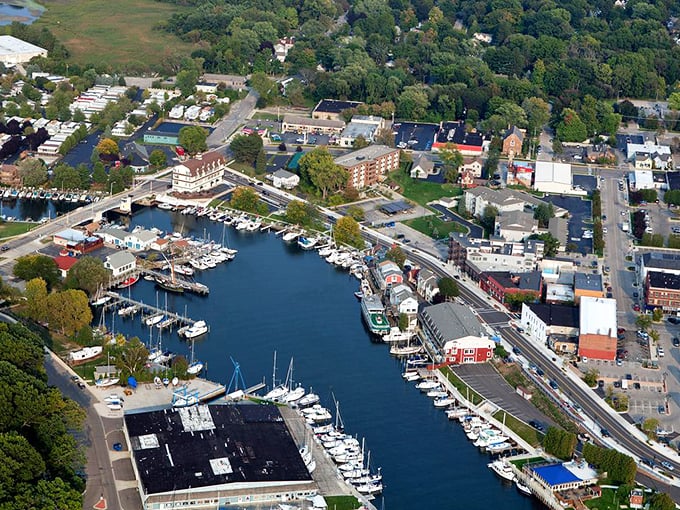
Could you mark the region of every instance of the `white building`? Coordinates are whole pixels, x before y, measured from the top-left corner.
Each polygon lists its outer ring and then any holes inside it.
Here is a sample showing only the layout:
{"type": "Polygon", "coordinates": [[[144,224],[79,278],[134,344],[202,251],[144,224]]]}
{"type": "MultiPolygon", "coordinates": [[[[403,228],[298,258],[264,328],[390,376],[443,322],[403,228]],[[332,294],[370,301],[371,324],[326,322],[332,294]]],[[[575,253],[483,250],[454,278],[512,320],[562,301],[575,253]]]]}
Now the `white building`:
{"type": "Polygon", "coordinates": [[[125,237],[124,242],[126,247],[132,250],[138,251],[142,251],[150,248],[151,245],[159,236],[150,230],[143,229],[136,232],[128,233],[125,237]]]}
{"type": "Polygon", "coordinates": [[[439,293],[438,283],[438,279],[434,273],[427,269],[422,269],[418,272],[417,279],[417,291],[423,298],[429,302],[431,302],[435,296],[439,293]]]}
{"type": "Polygon", "coordinates": [[[2,35],[0,38],[0,61],[6,65],[11,65],[25,63],[29,62],[33,57],[47,57],[48,53],[47,50],[9,35],[2,35]]]}
{"type": "Polygon", "coordinates": [[[193,159],[190,159],[174,167],[172,174],[172,187],[173,191],[181,193],[195,193],[211,189],[222,182],[225,166],[226,168],[226,160],[223,156],[216,152],[211,151],[197,156],[193,159]]]}
{"type": "Polygon", "coordinates": [[[108,256],[107,257],[104,263],[104,267],[111,270],[113,278],[135,271],[136,266],[136,259],[133,254],[124,250],[120,250],[108,256]]]}
{"type": "Polygon", "coordinates": [[[573,193],[571,165],[563,163],[556,163],[544,161],[537,161],[535,170],[534,189],[548,193],[573,193]]]}
{"type": "Polygon", "coordinates": [[[105,244],[106,244],[118,247],[118,246],[122,247],[125,246],[125,239],[128,231],[116,228],[105,228],[96,232],[97,236],[102,238],[105,244]]]}
{"type": "Polygon", "coordinates": [[[377,116],[372,116],[354,115],[349,123],[341,133],[339,143],[343,147],[352,147],[356,139],[361,136],[369,143],[373,142],[378,131],[384,128],[384,119],[377,116]]]}
{"type": "Polygon", "coordinates": [[[671,150],[669,146],[659,145],[652,141],[647,141],[641,144],[628,143],[626,147],[627,159],[630,161],[634,161],[636,153],[643,153],[663,155],[671,155],[671,150]]]}
{"type": "Polygon", "coordinates": [[[280,169],[272,173],[270,177],[274,186],[277,188],[293,189],[298,185],[300,180],[299,176],[295,174],[282,169],[280,169]]]}
{"type": "Polygon", "coordinates": [[[524,329],[526,334],[538,345],[545,345],[551,336],[576,337],[579,332],[579,309],[571,306],[550,304],[533,303],[529,304],[523,303],[521,315],[521,325],[524,329]]]}
{"type": "Polygon", "coordinates": [[[654,189],[655,185],[653,177],[653,172],[650,170],[636,170],[629,174],[629,180],[631,188],[635,190],[654,189]]]}

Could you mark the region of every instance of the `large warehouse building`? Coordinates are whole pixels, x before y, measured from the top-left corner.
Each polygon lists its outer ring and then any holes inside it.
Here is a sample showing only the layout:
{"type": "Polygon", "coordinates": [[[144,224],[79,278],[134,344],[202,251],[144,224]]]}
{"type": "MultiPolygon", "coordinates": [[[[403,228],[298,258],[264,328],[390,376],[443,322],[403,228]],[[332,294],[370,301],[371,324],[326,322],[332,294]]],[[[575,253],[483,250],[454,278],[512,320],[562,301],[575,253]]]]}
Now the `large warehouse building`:
{"type": "Polygon", "coordinates": [[[9,35],[2,35],[0,38],[0,61],[6,65],[11,65],[29,62],[32,58],[40,56],[47,57],[49,51],[9,35]]]}
{"type": "Polygon", "coordinates": [[[181,508],[220,508],[228,505],[263,504],[304,499],[317,494],[317,485],[312,479],[279,411],[274,405],[201,405],[193,407],[170,409],[125,415],[125,431],[144,508],[150,510],[181,508]]]}

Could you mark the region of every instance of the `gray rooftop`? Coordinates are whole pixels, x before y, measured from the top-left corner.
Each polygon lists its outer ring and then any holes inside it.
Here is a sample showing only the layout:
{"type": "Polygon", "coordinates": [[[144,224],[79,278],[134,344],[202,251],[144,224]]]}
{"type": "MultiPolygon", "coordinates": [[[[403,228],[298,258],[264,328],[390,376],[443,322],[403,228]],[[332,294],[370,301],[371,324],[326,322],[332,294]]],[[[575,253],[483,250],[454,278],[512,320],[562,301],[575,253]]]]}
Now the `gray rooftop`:
{"type": "Polygon", "coordinates": [[[643,263],[646,268],[669,269],[676,270],[680,269],[680,254],[668,253],[650,252],[642,255],[642,259],[643,263]]]}
{"type": "Polygon", "coordinates": [[[136,260],[135,256],[131,253],[122,249],[121,251],[117,251],[108,256],[106,261],[110,267],[115,268],[122,267],[132,263],[136,260]]]}
{"type": "Polygon", "coordinates": [[[121,229],[115,228],[105,228],[98,231],[97,234],[105,235],[105,234],[116,238],[123,241],[128,233],[127,231],[121,229]]]}
{"type": "Polygon", "coordinates": [[[444,342],[453,339],[460,338],[466,336],[482,336],[485,332],[480,321],[470,308],[459,303],[446,302],[435,305],[429,306],[423,309],[422,314],[423,318],[428,326],[440,337],[439,339],[444,342]]]}
{"type": "Polygon", "coordinates": [[[272,173],[272,176],[276,177],[280,179],[288,179],[297,175],[286,170],[280,169],[276,171],[272,173]]]}
{"type": "Polygon", "coordinates": [[[45,49],[9,35],[2,35],[0,38],[0,56],[9,55],[20,53],[35,52],[46,51],[45,49]]]}
{"type": "Polygon", "coordinates": [[[354,122],[349,123],[343,131],[341,135],[344,138],[351,138],[355,139],[360,136],[361,136],[368,141],[372,141],[375,133],[377,129],[377,125],[373,124],[358,122],[354,122]]]}
{"type": "Polygon", "coordinates": [[[603,290],[602,276],[598,274],[593,274],[577,272],[574,275],[574,289],[582,290],[595,291],[599,292],[603,290]]]}

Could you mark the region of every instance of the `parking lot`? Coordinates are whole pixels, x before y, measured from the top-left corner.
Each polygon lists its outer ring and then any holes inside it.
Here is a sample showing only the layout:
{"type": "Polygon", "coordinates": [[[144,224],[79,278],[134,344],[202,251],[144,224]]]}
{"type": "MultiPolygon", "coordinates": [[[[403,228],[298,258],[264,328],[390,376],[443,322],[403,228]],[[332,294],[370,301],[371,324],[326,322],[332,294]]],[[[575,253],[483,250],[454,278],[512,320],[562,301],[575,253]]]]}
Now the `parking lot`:
{"type": "Polygon", "coordinates": [[[431,150],[434,139],[439,127],[437,124],[431,124],[407,122],[393,123],[393,130],[395,133],[395,142],[396,146],[403,149],[407,148],[416,151],[427,151],[431,150]]]}
{"type": "Polygon", "coordinates": [[[569,238],[568,242],[576,245],[578,253],[589,254],[592,252],[592,239],[584,238],[583,234],[585,230],[592,229],[592,221],[591,202],[578,197],[551,195],[547,195],[542,199],[569,211],[569,216],[568,226],[569,238]],[[585,220],[589,220],[589,224],[585,224],[585,220]]]}

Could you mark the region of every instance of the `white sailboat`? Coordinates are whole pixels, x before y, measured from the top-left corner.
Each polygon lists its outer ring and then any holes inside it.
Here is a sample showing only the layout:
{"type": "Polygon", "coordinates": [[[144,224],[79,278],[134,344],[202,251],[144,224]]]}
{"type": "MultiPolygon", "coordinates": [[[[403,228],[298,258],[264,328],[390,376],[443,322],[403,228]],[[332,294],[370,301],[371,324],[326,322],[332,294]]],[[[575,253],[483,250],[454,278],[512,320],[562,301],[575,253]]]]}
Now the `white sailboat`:
{"type": "Polygon", "coordinates": [[[204,364],[200,361],[194,360],[194,342],[192,339],[191,350],[191,360],[189,365],[187,369],[187,373],[191,375],[197,375],[204,369],[204,364]]]}
{"type": "MultiPolygon", "coordinates": [[[[279,385],[276,384],[276,350],[274,353],[274,361],[272,379],[272,388],[269,392],[265,394],[263,398],[267,400],[279,401],[289,393],[288,380],[283,383],[279,385]]],[[[291,370],[293,359],[291,358],[290,366],[289,367],[289,371],[291,370]]]]}

